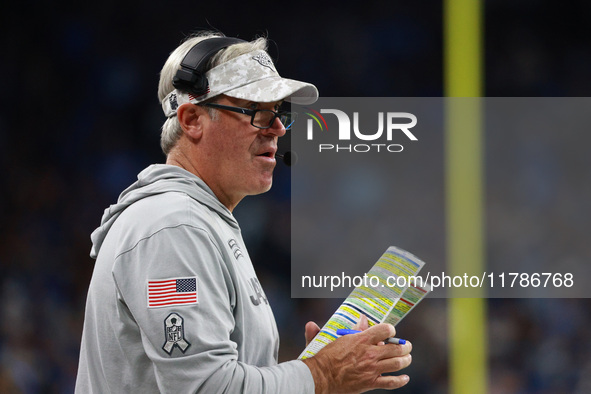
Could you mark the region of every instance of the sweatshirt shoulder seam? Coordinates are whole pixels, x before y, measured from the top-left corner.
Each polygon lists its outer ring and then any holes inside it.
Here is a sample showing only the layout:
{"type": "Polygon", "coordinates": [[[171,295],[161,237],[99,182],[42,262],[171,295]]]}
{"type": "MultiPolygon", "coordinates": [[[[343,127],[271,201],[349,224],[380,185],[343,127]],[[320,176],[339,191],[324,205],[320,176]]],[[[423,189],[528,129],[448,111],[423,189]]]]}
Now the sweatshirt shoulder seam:
{"type": "Polygon", "coordinates": [[[153,233],[146,236],[140,239],[132,246],[128,249],[119,253],[115,256],[115,260],[116,260],[123,255],[128,253],[132,251],[141,243],[149,239],[163,231],[171,229],[179,228],[184,226],[189,227],[202,232],[206,235],[212,244],[216,249],[221,256],[222,253],[219,247],[215,241],[207,230],[190,224],[184,223],[180,223],[180,224],[162,227],[153,233]]]}

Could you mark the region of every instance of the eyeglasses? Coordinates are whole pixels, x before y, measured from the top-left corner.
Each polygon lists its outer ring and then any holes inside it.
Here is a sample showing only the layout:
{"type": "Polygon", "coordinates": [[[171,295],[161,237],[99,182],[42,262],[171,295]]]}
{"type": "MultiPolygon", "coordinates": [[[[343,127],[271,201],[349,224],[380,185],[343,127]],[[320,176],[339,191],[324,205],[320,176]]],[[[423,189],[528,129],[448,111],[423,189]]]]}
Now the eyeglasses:
{"type": "Polygon", "coordinates": [[[251,125],[261,129],[268,129],[272,126],[276,118],[279,118],[280,122],[284,125],[285,129],[289,129],[293,124],[297,116],[297,113],[284,111],[275,111],[264,109],[257,109],[255,110],[212,103],[207,103],[202,105],[209,107],[226,110],[251,116],[251,125]]]}

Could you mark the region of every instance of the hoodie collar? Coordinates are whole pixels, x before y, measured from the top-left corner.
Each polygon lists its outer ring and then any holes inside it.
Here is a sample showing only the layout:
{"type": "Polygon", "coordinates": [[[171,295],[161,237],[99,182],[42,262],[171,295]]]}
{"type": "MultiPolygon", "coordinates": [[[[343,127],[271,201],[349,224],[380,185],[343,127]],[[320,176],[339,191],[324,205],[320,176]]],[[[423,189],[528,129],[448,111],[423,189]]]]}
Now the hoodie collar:
{"type": "Polygon", "coordinates": [[[137,201],[154,195],[172,191],[181,192],[207,206],[215,212],[232,227],[239,228],[233,215],[218,199],[205,182],[195,175],[177,166],[162,164],[156,164],[148,167],[138,174],[138,180],[122,192],[117,202],[105,210],[101,220],[101,224],[91,235],[92,244],[91,257],[96,258],[106,236],[115,221],[124,210],[137,201]]]}

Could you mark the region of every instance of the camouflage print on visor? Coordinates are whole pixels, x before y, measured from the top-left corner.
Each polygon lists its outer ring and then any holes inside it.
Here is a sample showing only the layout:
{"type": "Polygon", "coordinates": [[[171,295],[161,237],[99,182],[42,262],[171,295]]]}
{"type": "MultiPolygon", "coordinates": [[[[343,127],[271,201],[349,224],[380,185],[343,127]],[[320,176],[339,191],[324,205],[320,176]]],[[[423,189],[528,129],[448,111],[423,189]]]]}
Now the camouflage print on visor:
{"type": "Polygon", "coordinates": [[[265,51],[260,50],[241,55],[217,66],[206,72],[206,76],[209,82],[209,92],[200,96],[176,90],[168,94],[162,102],[163,111],[167,117],[175,116],[177,107],[185,103],[191,103],[196,104],[222,94],[232,97],[257,102],[274,102],[283,100],[297,104],[313,104],[318,98],[318,91],[314,85],[307,83],[280,77],[269,55],[265,51]]]}

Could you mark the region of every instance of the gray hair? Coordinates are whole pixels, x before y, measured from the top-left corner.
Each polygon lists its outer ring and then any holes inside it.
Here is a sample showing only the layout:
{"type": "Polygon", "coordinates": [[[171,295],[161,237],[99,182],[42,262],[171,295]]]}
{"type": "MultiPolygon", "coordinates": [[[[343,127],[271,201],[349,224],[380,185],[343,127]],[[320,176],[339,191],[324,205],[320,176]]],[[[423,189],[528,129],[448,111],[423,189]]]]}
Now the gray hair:
{"type": "MultiPolygon", "coordinates": [[[[180,67],[180,63],[191,48],[201,41],[213,37],[223,37],[223,34],[212,32],[203,32],[189,37],[170,54],[161,71],[158,89],[158,96],[160,103],[171,92],[175,89],[172,83],[173,78],[180,67]]],[[[263,36],[250,42],[235,44],[221,50],[212,57],[209,62],[206,69],[208,70],[241,55],[258,50],[267,50],[267,40],[263,36]]],[[[182,129],[177,117],[174,116],[167,119],[162,127],[161,138],[161,147],[165,155],[168,155],[171,150],[176,144],[182,134],[182,129]]],[[[207,108],[211,117],[214,118],[214,114],[213,109],[207,108]]]]}

